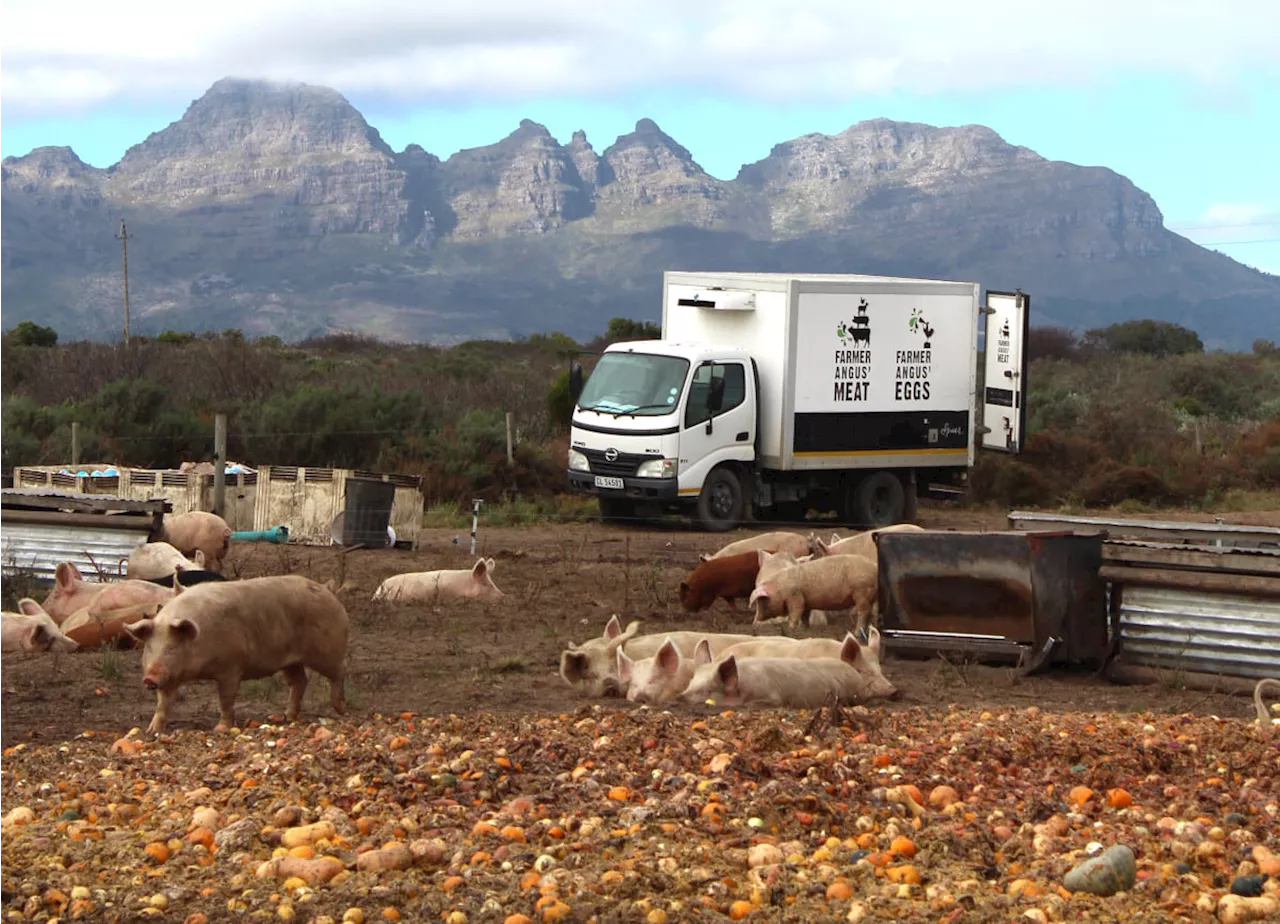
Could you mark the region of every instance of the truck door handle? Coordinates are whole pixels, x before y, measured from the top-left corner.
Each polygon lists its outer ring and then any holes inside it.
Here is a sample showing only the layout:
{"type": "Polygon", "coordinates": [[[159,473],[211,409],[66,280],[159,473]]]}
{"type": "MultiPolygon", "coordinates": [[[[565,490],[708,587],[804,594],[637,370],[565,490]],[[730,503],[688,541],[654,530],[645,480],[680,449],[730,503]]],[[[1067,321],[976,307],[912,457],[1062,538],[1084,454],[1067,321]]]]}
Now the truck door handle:
{"type": "Polygon", "coordinates": [[[738,433],[736,437],[736,442],[745,442],[749,441],[749,432],[745,431],[738,433]]]}

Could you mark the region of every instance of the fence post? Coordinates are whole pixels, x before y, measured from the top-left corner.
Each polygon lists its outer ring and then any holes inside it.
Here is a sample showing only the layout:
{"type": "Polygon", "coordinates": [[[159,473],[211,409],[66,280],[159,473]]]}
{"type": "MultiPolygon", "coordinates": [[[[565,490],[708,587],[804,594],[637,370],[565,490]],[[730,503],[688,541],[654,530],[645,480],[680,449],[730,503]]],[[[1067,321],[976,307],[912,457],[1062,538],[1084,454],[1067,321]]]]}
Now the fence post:
{"type": "Polygon", "coordinates": [[[79,426],[78,422],[72,422],[71,427],[71,465],[73,468],[79,466],[80,456],[80,445],[79,426]]]}
{"type": "Polygon", "coordinates": [[[225,471],[227,458],[226,442],[227,438],[226,414],[215,414],[214,457],[214,485],[213,512],[219,516],[225,516],[225,471]]]}
{"type": "Polygon", "coordinates": [[[483,502],[483,499],[473,499],[473,519],[471,533],[470,553],[473,558],[476,554],[476,537],[478,525],[478,518],[480,507],[483,502]]]}
{"type": "Polygon", "coordinates": [[[513,416],[512,412],[506,412],[506,440],[507,460],[509,466],[514,466],[513,421],[513,416]]]}

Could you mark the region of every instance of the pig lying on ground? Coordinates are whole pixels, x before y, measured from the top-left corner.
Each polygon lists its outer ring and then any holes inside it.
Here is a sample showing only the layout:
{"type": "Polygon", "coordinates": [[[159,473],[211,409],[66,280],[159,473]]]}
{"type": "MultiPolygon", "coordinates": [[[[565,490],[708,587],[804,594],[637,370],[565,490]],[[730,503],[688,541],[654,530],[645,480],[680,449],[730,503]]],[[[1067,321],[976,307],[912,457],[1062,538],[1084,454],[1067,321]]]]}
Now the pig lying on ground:
{"type": "Polygon", "coordinates": [[[26,598],[18,600],[18,613],[0,612],[0,651],[73,651],[78,647],[77,643],[66,635],[34,599],[26,598]]]}
{"type": "Polygon", "coordinates": [[[708,638],[716,652],[733,643],[754,639],[755,635],[718,634],[684,631],[658,635],[637,636],[640,621],[632,621],[624,632],[616,615],[610,619],[602,636],[577,645],[572,645],[561,654],[560,676],[571,686],[592,697],[625,694],[626,690],[619,681],[616,652],[621,648],[633,661],[653,657],[666,639],[670,639],[684,657],[690,657],[699,640],[708,638]]]}
{"type": "Polygon", "coordinates": [[[118,647],[133,648],[133,640],[126,630],[126,626],[144,618],[156,616],[161,607],[162,603],[153,602],[94,612],[87,608],[76,612],[63,623],[61,631],[83,648],[96,648],[108,643],[117,643],[118,647]]]}
{"type": "Polygon", "coordinates": [[[170,578],[175,571],[205,570],[206,557],[203,551],[197,549],[190,560],[173,546],[165,541],[142,543],[132,551],[127,559],[125,575],[128,579],[151,580],[170,578]]]}
{"type": "Polygon", "coordinates": [[[150,602],[162,603],[172,597],[171,590],[146,581],[133,580],[105,583],[87,582],[72,562],[61,562],[55,568],[55,586],[41,605],[57,625],[61,625],[77,611],[88,608],[94,614],[150,602]]]}
{"type": "Polygon", "coordinates": [[[878,576],[875,564],[859,555],[840,555],[818,558],[784,568],[765,580],[757,579],[757,585],[748,602],[755,610],[754,623],[763,622],[767,618],[785,614],[791,627],[795,628],[810,609],[827,611],[852,609],[856,611],[860,626],[869,621],[878,591],[878,576]]]}
{"type": "Polygon", "coordinates": [[[472,569],[446,570],[406,573],[395,575],[384,580],[376,590],[372,599],[405,602],[419,602],[434,603],[467,599],[487,601],[497,601],[505,596],[495,585],[491,576],[495,566],[494,558],[477,560],[472,569]]]}
{"type": "Polygon", "coordinates": [[[223,571],[223,563],[229,549],[232,532],[225,520],[215,514],[203,511],[190,511],[181,515],[165,515],[163,539],[185,556],[193,556],[198,551],[204,552],[205,568],[219,572],[223,571]]]}
{"type": "Polygon", "coordinates": [[[776,531],[756,535],[730,543],[712,555],[701,555],[700,560],[705,561],[762,549],[774,552],[785,551],[797,557],[809,554],[815,537],[811,534],[807,537],[796,533],[785,531],[776,531]]]}
{"type": "Polygon", "coordinates": [[[147,731],[163,732],[174,693],[185,683],[198,680],[213,680],[219,689],[220,719],[215,731],[233,727],[235,698],[242,680],[264,678],[282,670],[291,691],[286,716],[296,721],[308,681],[307,667],[329,679],[333,709],[340,714],[346,713],[344,686],[348,640],[348,618],[344,607],[330,591],[305,577],[289,575],[199,585],[190,589],[176,588],[173,599],[156,616],[127,625],[126,631],[142,644],[143,686],[157,691],[157,708],[147,731]]]}
{"type": "Polygon", "coordinates": [[[881,665],[882,643],[879,631],[871,626],[866,644],[859,644],[852,633],[847,633],[843,641],[825,638],[795,639],[783,636],[763,637],[733,645],[721,651],[720,658],[731,654],[739,659],[756,657],[771,658],[801,658],[806,659],[823,658],[840,659],[844,657],[847,645],[851,642],[857,646],[857,655],[849,663],[868,681],[867,698],[885,697],[891,699],[899,699],[900,693],[884,675],[881,665]]]}
{"type": "Polygon", "coordinates": [[[856,658],[858,645],[852,636],[846,636],[842,649],[842,659],[824,658],[738,658],[731,654],[715,661],[705,648],[695,652],[695,673],[681,696],[685,702],[695,703],[713,700],[719,705],[759,704],[800,708],[815,708],[834,701],[847,704],[868,698],[869,681],[849,663],[856,658]]]}
{"type": "Polygon", "coordinates": [[[676,698],[684,689],[692,677],[694,665],[691,658],[683,658],[672,638],[666,637],[653,656],[634,661],[621,646],[616,650],[618,679],[628,701],[658,705],[676,698]]]}
{"type": "Polygon", "coordinates": [[[682,608],[687,612],[696,613],[709,608],[717,598],[725,599],[733,613],[738,613],[737,599],[748,599],[755,586],[762,552],[748,551],[739,554],[717,557],[702,561],[679,586],[679,598],[682,608]]]}

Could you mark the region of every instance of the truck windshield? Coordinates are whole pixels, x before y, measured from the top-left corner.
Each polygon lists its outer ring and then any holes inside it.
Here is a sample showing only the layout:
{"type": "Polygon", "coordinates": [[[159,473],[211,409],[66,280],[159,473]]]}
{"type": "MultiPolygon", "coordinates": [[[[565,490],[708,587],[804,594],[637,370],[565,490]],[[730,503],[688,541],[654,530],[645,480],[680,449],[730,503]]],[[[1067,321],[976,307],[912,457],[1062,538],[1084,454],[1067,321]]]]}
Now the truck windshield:
{"type": "Polygon", "coordinates": [[[625,414],[632,415],[659,416],[673,412],[678,406],[690,363],[685,358],[633,353],[606,353],[599,361],[585,385],[578,403],[579,408],[619,416],[625,414]]]}

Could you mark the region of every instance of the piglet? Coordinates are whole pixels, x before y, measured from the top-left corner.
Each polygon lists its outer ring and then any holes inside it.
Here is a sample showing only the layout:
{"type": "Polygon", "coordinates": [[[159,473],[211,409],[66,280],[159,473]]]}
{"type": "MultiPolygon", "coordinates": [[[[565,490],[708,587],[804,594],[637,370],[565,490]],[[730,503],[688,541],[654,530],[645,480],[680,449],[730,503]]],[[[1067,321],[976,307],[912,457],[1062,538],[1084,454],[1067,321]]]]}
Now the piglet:
{"type": "Polygon", "coordinates": [[[799,658],[810,659],[823,658],[848,660],[847,654],[856,649],[856,655],[848,662],[868,681],[867,698],[883,697],[896,700],[901,694],[884,675],[881,665],[882,640],[878,629],[870,627],[866,644],[859,644],[853,633],[847,633],[843,641],[825,638],[796,639],[784,636],[762,637],[730,646],[721,652],[721,657],[733,654],[740,660],[744,658],[799,658]]]}
{"type": "Polygon", "coordinates": [[[86,581],[72,562],[61,562],[55,568],[55,586],[41,606],[59,627],[76,612],[86,609],[92,614],[148,603],[162,603],[173,597],[170,589],[146,581],[132,580],[104,583],[86,581]]]}
{"type": "Polygon", "coordinates": [[[672,639],[666,638],[653,656],[633,661],[623,648],[617,648],[617,673],[620,684],[625,688],[627,701],[657,705],[675,699],[686,687],[694,672],[693,659],[683,657],[672,639]]]}
{"type": "Polygon", "coordinates": [[[491,576],[495,566],[494,558],[477,560],[472,569],[446,570],[406,573],[395,575],[383,581],[373,595],[373,600],[437,603],[456,600],[475,600],[494,602],[506,596],[495,586],[491,576]]]}
{"type": "Polygon", "coordinates": [[[165,515],[164,520],[164,532],[163,539],[174,547],[184,556],[193,556],[197,550],[203,552],[207,570],[223,571],[223,562],[228,552],[232,531],[224,519],[212,513],[204,511],[190,511],[179,515],[165,515]]]}
{"type": "Polygon", "coordinates": [[[848,635],[843,646],[842,659],[822,658],[738,658],[732,654],[713,661],[709,652],[701,649],[695,652],[695,673],[681,696],[684,701],[691,703],[713,700],[719,705],[755,704],[801,708],[815,708],[834,701],[847,704],[867,698],[869,683],[849,662],[856,657],[857,643],[848,635]]]}
{"type": "Polygon", "coordinates": [[[323,586],[302,576],[286,575],[199,585],[189,589],[177,587],[172,600],[153,618],[146,618],[125,627],[129,634],[142,644],[143,686],[157,692],[157,708],[147,731],[158,733],[164,730],[173,696],[182,685],[196,680],[212,680],[217,684],[221,715],[215,730],[225,730],[235,724],[234,705],[241,680],[263,678],[282,670],[291,691],[286,714],[290,721],[297,720],[308,680],[307,667],[329,679],[332,706],[339,715],[346,712],[344,689],[348,643],[348,616],[342,604],[323,586]]]}
{"type": "Polygon", "coordinates": [[[15,651],[41,652],[48,651],[73,651],[78,647],[77,643],[66,635],[34,599],[27,598],[18,600],[18,613],[6,612],[0,613],[0,649],[6,652],[15,651]]]}

